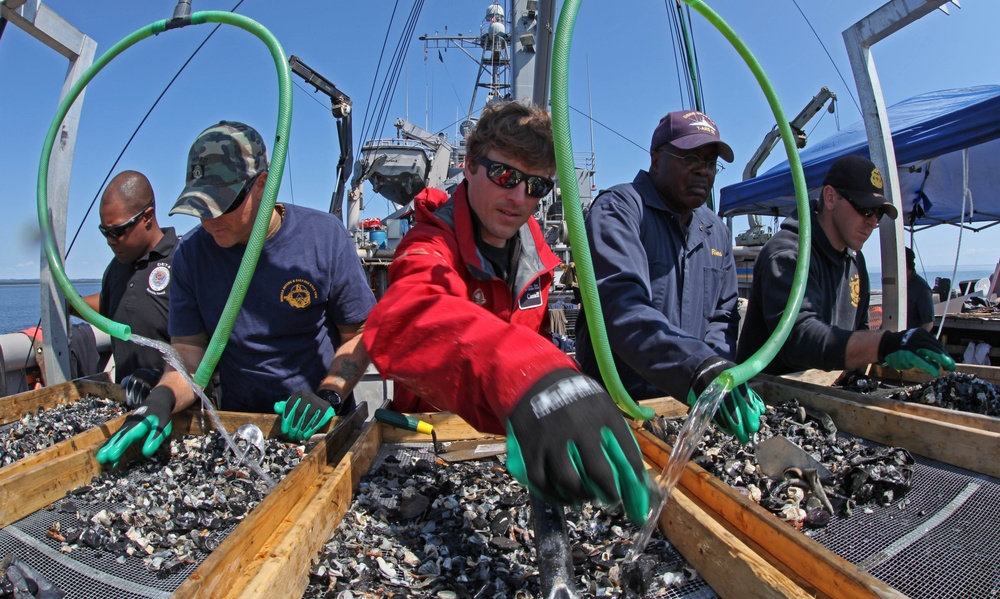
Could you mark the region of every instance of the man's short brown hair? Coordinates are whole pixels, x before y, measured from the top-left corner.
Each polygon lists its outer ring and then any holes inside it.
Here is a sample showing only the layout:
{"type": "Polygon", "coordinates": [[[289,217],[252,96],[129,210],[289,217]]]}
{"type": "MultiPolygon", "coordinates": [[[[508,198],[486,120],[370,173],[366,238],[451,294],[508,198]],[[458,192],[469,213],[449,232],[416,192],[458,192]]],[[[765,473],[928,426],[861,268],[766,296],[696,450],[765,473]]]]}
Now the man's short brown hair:
{"type": "Polygon", "coordinates": [[[483,158],[492,149],[514,157],[546,173],[554,172],[556,165],[551,118],[546,110],[516,101],[509,101],[486,107],[473,131],[468,135],[466,161],[474,172],[479,159],[483,158]]]}

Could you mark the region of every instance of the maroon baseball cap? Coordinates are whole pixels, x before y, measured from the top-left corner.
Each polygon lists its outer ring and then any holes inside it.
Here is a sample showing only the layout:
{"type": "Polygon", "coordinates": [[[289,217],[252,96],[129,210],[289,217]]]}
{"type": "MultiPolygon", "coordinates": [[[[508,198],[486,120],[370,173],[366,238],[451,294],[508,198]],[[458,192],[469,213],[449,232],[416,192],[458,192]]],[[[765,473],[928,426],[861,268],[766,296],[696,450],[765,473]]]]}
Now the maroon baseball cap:
{"type": "Polygon", "coordinates": [[[824,186],[829,185],[838,190],[842,190],[854,204],[868,208],[883,208],[886,215],[893,219],[897,218],[898,212],[896,208],[884,195],[884,185],[882,176],[876,165],[867,158],[860,155],[848,155],[837,159],[831,166],[823,182],[824,186]]]}
{"type": "Polygon", "coordinates": [[[710,144],[717,144],[719,157],[730,163],[734,161],[734,154],[732,150],[719,136],[718,128],[712,119],[698,111],[679,111],[669,113],[662,118],[653,133],[650,148],[651,152],[665,144],[669,144],[678,149],[687,150],[695,149],[710,144]]]}

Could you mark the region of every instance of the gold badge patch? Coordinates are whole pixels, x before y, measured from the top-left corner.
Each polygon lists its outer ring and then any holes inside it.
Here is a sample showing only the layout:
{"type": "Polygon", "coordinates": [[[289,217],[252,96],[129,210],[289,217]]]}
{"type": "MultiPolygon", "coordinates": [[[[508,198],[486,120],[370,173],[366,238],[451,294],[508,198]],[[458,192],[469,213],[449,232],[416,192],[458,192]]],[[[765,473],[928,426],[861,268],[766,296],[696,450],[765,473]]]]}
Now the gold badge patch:
{"type": "Polygon", "coordinates": [[[881,174],[878,168],[873,168],[870,179],[872,185],[878,189],[883,189],[883,182],[881,174]]]}
{"type": "Polygon", "coordinates": [[[303,309],[307,307],[311,304],[312,300],[318,297],[315,286],[311,282],[301,279],[294,279],[287,282],[283,287],[280,294],[280,301],[287,302],[293,307],[299,309],[303,309]]]}

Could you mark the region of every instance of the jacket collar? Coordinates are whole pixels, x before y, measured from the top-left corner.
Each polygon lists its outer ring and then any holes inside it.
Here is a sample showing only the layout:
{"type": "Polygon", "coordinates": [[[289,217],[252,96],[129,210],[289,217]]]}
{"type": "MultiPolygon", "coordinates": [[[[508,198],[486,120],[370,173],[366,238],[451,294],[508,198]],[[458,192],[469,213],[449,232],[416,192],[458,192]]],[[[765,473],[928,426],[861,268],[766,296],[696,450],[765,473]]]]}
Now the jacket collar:
{"type": "MultiPolygon", "coordinates": [[[[462,181],[455,189],[450,199],[441,204],[444,191],[433,189],[424,190],[418,197],[422,208],[455,232],[461,257],[471,273],[478,278],[485,279],[494,278],[492,268],[485,266],[487,262],[477,249],[475,241],[475,230],[468,198],[467,182],[462,181]]],[[[532,278],[541,272],[553,269],[560,264],[559,258],[549,249],[539,226],[534,218],[530,218],[517,232],[521,242],[521,250],[517,265],[518,281],[525,275],[529,274],[532,278]]]]}

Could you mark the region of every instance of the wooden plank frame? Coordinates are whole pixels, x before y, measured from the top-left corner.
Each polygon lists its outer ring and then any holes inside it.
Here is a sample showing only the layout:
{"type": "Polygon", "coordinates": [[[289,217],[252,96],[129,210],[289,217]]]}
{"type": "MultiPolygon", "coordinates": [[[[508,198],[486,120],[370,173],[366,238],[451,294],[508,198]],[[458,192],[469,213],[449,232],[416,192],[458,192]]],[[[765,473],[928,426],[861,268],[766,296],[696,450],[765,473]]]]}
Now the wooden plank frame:
{"type": "MultiPolygon", "coordinates": [[[[897,400],[812,384],[783,377],[771,377],[767,375],[758,375],[755,380],[767,381],[793,388],[801,389],[805,393],[826,395],[868,406],[872,406],[924,418],[985,431],[1000,433],[1000,418],[921,404],[920,403],[897,400]]],[[[929,380],[931,378],[921,371],[919,375],[911,371],[900,373],[892,369],[881,367],[873,372],[873,376],[897,384],[915,384],[929,380]],[[888,376],[877,376],[883,374],[888,376]]],[[[1000,369],[991,367],[975,366],[975,370],[988,368],[999,372],[985,373],[1000,380],[1000,369]]],[[[978,372],[969,372],[978,376],[978,372]]],[[[959,372],[965,370],[960,367],[959,372]]],[[[990,379],[980,376],[986,380],[990,379]]]]}
{"type": "MultiPolygon", "coordinates": [[[[174,597],[300,596],[308,584],[310,564],[348,510],[358,481],[368,472],[383,442],[429,442],[428,436],[364,421],[364,410],[359,410],[324,440],[271,492],[175,592],[174,597]]],[[[862,572],[859,583],[841,571],[846,562],[827,565],[826,576],[815,582],[773,556],[772,539],[754,537],[729,519],[751,522],[753,530],[766,527],[770,514],[756,515],[743,497],[730,490],[729,496],[716,492],[709,501],[703,495],[711,477],[691,463],[680,486],[658,520],[661,530],[714,589],[724,597],[897,597],[901,596],[862,572]],[[849,589],[851,593],[837,593],[839,587],[849,589]],[[860,588],[869,589],[864,593],[853,593],[860,588]]],[[[77,445],[64,453],[26,465],[6,476],[0,469],[0,525],[4,525],[55,501],[99,472],[95,451],[121,426],[124,416],[88,432],[93,438],[74,438],[77,445]]],[[[467,440],[483,437],[459,417],[445,413],[416,415],[434,425],[439,441],[467,440]]],[[[273,415],[219,412],[220,419],[228,430],[252,421],[272,436],[280,431],[280,419],[273,415]]],[[[670,448],[644,431],[635,432],[648,462],[661,469],[670,448]]],[[[174,435],[202,432],[202,420],[195,410],[174,416],[174,435]]],[[[673,417],[685,415],[689,407],[670,398],[645,402],[661,414],[673,417]]],[[[800,562],[816,562],[809,547],[798,554],[800,562]]],[[[788,537],[807,540],[805,536],[788,529],[788,537]]]]}
{"type": "Polygon", "coordinates": [[[858,401],[861,395],[831,389],[815,390],[789,384],[780,378],[759,375],[750,383],[766,403],[773,404],[795,398],[804,406],[829,413],[840,431],[887,445],[902,447],[916,454],[995,477],[1000,477],[1000,433],[949,422],[933,417],[912,414],[858,401]]]}
{"type": "Polygon", "coordinates": [[[20,419],[23,415],[43,409],[71,403],[89,395],[104,397],[121,402],[125,401],[124,390],[118,385],[111,383],[107,372],[88,378],[78,379],[42,388],[0,398],[0,426],[20,419]]]}
{"type": "MultiPolygon", "coordinates": [[[[352,501],[353,490],[361,476],[367,473],[381,443],[429,442],[428,436],[379,424],[368,424],[340,465],[336,474],[323,484],[314,501],[300,519],[288,527],[285,539],[270,539],[266,546],[274,548],[246,585],[239,583],[220,597],[253,596],[301,596],[307,587],[311,560],[334,531],[352,501]]],[[[682,493],[666,507],[659,520],[660,528],[713,588],[725,597],[769,598],[786,597],[816,597],[816,593],[804,589],[778,568],[758,556],[754,550],[703,509],[695,499],[682,493]]],[[[484,437],[458,416],[448,413],[423,413],[411,415],[433,424],[439,441],[471,440],[484,437]]],[[[659,413],[673,416],[684,415],[689,407],[671,399],[644,401],[659,413]]]]}
{"type": "MultiPolygon", "coordinates": [[[[96,455],[103,443],[114,434],[126,418],[122,416],[0,470],[0,527],[6,526],[64,497],[68,491],[87,483],[101,472],[102,466],[97,462],[96,455]]],[[[219,420],[228,431],[249,422],[257,423],[266,434],[272,435],[280,429],[280,418],[274,415],[227,412],[218,412],[219,420]]],[[[173,416],[173,437],[189,434],[203,434],[197,412],[188,410],[173,416]]],[[[367,414],[367,408],[358,408],[349,419],[352,424],[347,428],[359,426],[367,414]]],[[[347,442],[342,435],[329,435],[324,447],[334,442],[347,442]]],[[[206,419],[206,423],[211,429],[211,422],[206,419]]],[[[128,453],[122,461],[127,463],[128,453]]],[[[327,428],[336,424],[336,419],[327,428]]]]}
{"type": "MultiPolygon", "coordinates": [[[[816,596],[823,596],[835,599],[900,598],[905,596],[776,518],[766,510],[738,493],[725,483],[691,462],[687,466],[672,497],[667,503],[667,509],[675,500],[679,492],[695,497],[704,505],[707,512],[728,523],[753,549],[747,551],[763,557],[775,568],[785,573],[790,578],[801,579],[801,586],[816,596]]],[[[661,470],[666,464],[672,448],[648,431],[638,430],[635,435],[646,459],[661,470]]],[[[711,586],[725,596],[743,597],[743,587],[737,586],[734,593],[725,593],[706,577],[711,586]]],[[[688,553],[682,552],[703,576],[700,565],[688,553]]],[[[732,560],[719,565],[732,569],[732,560]]],[[[677,543],[684,543],[685,539],[679,536],[677,543]]],[[[732,575],[724,570],[723,577],[732,575]]]]}

